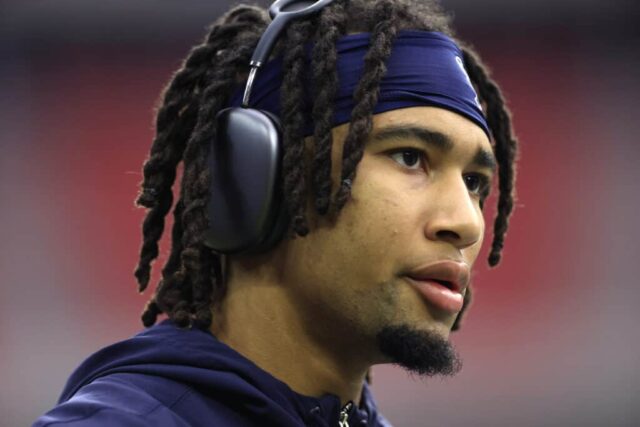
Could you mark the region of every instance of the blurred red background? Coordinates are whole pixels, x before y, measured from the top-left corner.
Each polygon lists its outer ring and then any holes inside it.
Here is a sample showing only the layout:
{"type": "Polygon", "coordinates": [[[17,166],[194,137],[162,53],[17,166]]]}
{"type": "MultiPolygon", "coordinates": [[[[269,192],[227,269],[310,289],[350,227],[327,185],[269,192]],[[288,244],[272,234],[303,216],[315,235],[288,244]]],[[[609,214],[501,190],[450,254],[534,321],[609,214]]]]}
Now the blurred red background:
{"type": "MultiPolygon", "coordinates": [[[[637,330],[640,289],[635,281],[640,250],[638,170],[640,122],[636,108],[640,93],[640,33],[635,24],[639,8],[631,1],[544,1],[523,3],[500,0],[477,2],[458,0],[443,3],[456,14],[456,29],[479,50],[508,97],[521,145],[517,203],[500,268],[490,270],[480,261],[475,277],[476,299],[462,331],[453,338],[466,363],[462,372],[453,379],[420,381],[391,366],[374,369],[374,391],[385,414],[396,426],[635,426],[640,420],[640,347],[637,330]]],[[[28,2],[6,1],[1,5],[0,155],[0,268],[2,284],[0,288],[0,413],[6,426],[26,425],[54,405],[68,375],[86,356],[103,346],[141,330],[139,315],[152,290],[138,296],[133,273],[140,245],[143,211],[133,207],[142,168],[153,134],[153,109],[161,90],[192,45],[203,37],[206,25],[228,7],[229,2],[194,2],[132,3],[121,1],[90,5],[78,0],[28,2]]],[[[162,263],[170,242],[165,238],[162,248],[162,263]]]]}

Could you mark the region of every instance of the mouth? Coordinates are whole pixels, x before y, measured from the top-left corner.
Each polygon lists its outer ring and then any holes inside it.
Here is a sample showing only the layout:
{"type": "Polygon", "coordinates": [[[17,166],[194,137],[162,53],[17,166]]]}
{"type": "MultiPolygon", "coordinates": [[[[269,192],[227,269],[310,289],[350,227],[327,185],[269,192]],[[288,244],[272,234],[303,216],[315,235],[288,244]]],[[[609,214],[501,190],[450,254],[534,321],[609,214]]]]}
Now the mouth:
{"type": "Polygon", "coordinates": [[[429,304],[438,308],[451,314],[456,314],[460,312],[464,301],[462,294],[455,289],[452,283],[443,280],[423,279],[416,279],[405,275],[407,280],[420,294],[429,304]]]}
{"type": "MultiPolygon", "coordinates": [[[[454,292],[458,292],[459,294],[458,287],[455,283],[448,281],[444,280],[432,279],[425,279],[427,280],[431,280],[445,287],[454,292]]],[[[412,278],[416,280],[420,280],[422,279],[412,278]]]]}
{"type": "Polygon", "coordinates": [[[463,305],[463,293],[469,283],[470,277],[470,267],[467,263],[450,259],[443,259],[413,269],[405,273],[407,279],[418,291],[429,304],[452,314],[459,313],[463,305]]]}

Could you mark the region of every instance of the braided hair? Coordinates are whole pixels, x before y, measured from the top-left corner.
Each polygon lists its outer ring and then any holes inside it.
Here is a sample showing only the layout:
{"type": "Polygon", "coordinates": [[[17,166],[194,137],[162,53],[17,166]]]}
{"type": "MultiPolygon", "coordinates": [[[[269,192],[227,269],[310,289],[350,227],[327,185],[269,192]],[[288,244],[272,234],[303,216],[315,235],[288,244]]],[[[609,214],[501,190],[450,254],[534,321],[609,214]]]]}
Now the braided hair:
{"type": "MultiPolygon", "coordinates": [[[[431,0],[336,0],[317,14],[293,23],[279,41],[272,55],[282,55],[284,73],[281,94],[283,137],[283,193],[291,221],[290,236],[305,236],[309,231],[306,215],[307,188],[312,188],[315,211],[325,216],[333,207],[338,213],[349,199],[351,190],[372,124],[373,109],[377,102],[379,84],[386,71],[385,64],[398,31],[408,29],[443,32],[453,38],[449,17],[431,0]],[[341,36],[357,32],[371,32],[371,44],[365,56],[364,71],[354,94],[356,100],[342,154],[341,180],[332,199],[331,161],[333,116],[333,100],[338,87],[336,42],[341,36]],[[311,112],[314,123],[313,155],[309,162],[305,161],[303,104],[305,96],[303,83],[306,75],[311,75],[314,104],[311,112]],[[310,64],[307,60],[304,45],[311,42],[313,46],[310,64]],[[309,187],[304,180],[312,176],[309,187]]],[[[212,322],[210,306],[224,296],[225,286],[222,275],[222,256],[203,245],[203,236],[209,225],[207,209],[210,174],[206,161],[210,142],[215,140],[216,130],[214,116],[225,106],[237,85],[242,83],[249,71],[249,60],[261,35],[270,21],[268,13],[260,7],[241,5],[231,10],[212,25],[204,41],[192,50],[165,90],[156,120],[156,133],[149,156],[143,167],[143,179],[136,204],[148,209],[142,228],[143,238],[139,262],[134,272],[140,293],[144,292],[150,280],[151,264],[158,256],[158,243],[164,231],[164,219],[173,204],[173,187],[179,163],[183,163],[180,194],[173,210],[174,217],[171,250],[155,292],[143,309],[142,320],[144,327],[152,326],[160,313],[165,313],[180,327],[209,328],[212,322]]],[[[463,46],[463,63],[485,106],[498,166],[499,184],[498,209],[494,224],[494,234],[489,260],[491,266],[498,265],[513,206],[516,150],[517,143],[512,131],[510,114],[498,87],[472,49],[463,46]]],[[[458,330],[463,314],[470,304],[472,292],[469,286],[464,299],[464,306],[452,328],[458,330]]]]}

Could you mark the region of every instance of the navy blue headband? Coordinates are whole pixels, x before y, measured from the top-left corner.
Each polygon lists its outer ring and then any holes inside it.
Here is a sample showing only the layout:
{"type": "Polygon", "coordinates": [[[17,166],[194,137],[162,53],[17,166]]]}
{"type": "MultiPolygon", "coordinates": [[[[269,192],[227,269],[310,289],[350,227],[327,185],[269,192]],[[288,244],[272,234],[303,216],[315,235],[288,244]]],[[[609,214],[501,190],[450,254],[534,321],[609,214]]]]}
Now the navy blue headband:
{"type": "MultiPolygon", "coordinates": [[[[416,106],[435,106],[445,108],[462,115],[477,124],[489,135],[489,130],[475,91],[463,66],[461,50],[452,39],[438,32],[406,30],[399,32],[392,49],[392,53],[386,63],[387,71],[380,84],[380,93],[377,105],[374,108],[374,114],[397,109],[416,106]]],[[[342,37],[337,43],[338,59],[337,69],[339,86],[334,103],[334,126],[349,122],[355,105],[353,95],[363,73],[365,56],[369,46],[370,33],[359,33],[342,37]]],[[[258,74],[254,83],[250,100],[250,107],[268,111],[280,117],[280,90],[282,82],[282,58],[278,57],[264,65],[258,74]]],[[[311,117],[312,94],[307,93],[304,109],[306,120],[304,136],[313,135],[313,123],[311,117]]],[[[239,88],[230,101],[230,106],[237,107],[242,103],[243,88],[239,88]]]]}

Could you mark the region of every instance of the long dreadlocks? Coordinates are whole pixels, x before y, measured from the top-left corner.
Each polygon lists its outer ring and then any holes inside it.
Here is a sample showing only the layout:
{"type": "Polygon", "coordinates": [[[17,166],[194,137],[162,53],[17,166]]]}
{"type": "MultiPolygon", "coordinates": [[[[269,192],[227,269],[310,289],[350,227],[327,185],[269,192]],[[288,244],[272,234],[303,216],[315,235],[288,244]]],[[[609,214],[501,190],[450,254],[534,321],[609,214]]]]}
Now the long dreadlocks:
{"type": "MultiPolygon", "coordinates": [[[[377,102],[378,87],[386,71],[385,65],[397,32],[404,29],[438,31],[453,37],[448,17],[434,2],[421,0],[337,0],[316,15],[293,23],[278,43],[272,56],[283,55],[282,122],[284,133],[283,186],[285,202],[291,218],[290,229],[293,235],[305,236],[309,231],[305,212],[308,195],[305,177],[310,176],[316,212],[325,216],[333,205],[338,212],[347,203],[366,140],[372,128],[372,111],[377,102]],[[342,155],[341,181],[332,200],[331,166],[333,101],[338,85],[336,42],[343,35],[358,32],[371,32],[371,45],[365,57],[364,73],[354,93],[356,101],[342,155]],[[303,137],[304,118],[301,112],[304,100],[303,80],[307,65],[304,45],[313,42],[311,68],[314,96],[312,115],[315,124],[312,165],[306,165],[303,137]]],[[[162,278],[142,314],[142,323],[147,327],[154,325],[159,314],[165,313],[181,327],[209,328],[211,323],[210,305],[226,292],[222,277],[221,256],[204,246],[202,238],[209,222],[207,211],[210,173],[206,163],[210,142],[215,140],[216,130],[214,117],[227,103],[233,91],[248,73],[249,60],[262,33],[270,21],[266,11],[258,7],[241,5],[233,9],[216,21],[203,42],[192,50],[165,90],[156,121],[156,135],[143,168],[144,177],[136,204],[149,209],[143,224],[143,242],[135,275],[141,293],[148,287],[152,261],[158,257],[158,243],[164,231],[164,219],[175,201],[172,189],[180,160],[183,164],[180,195],[173,209],[174,221],[170,255],[162,271],[162,278]]],[[[478,57],[469,47],[462,47],[464,65],[486,109],[498,164],[499,194],[493,239],[488,261],[492,267],[499,263],[513,203],[517,143],[512,131],[510,115],[499,89],[478,57]]],[[[471,302],[471,288],[467,288],[464,306],[452,329],[458,329],[464,312],[471,302]]]]}

